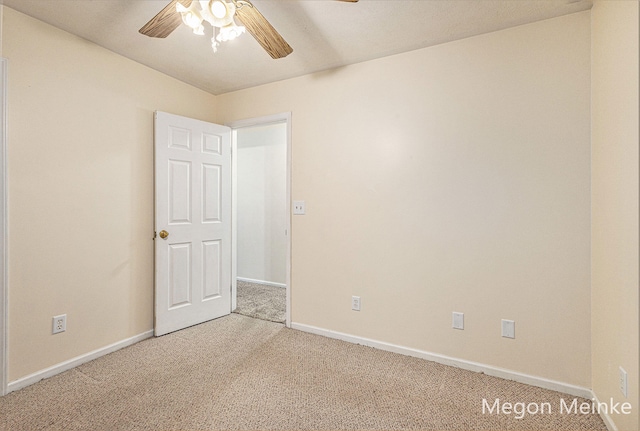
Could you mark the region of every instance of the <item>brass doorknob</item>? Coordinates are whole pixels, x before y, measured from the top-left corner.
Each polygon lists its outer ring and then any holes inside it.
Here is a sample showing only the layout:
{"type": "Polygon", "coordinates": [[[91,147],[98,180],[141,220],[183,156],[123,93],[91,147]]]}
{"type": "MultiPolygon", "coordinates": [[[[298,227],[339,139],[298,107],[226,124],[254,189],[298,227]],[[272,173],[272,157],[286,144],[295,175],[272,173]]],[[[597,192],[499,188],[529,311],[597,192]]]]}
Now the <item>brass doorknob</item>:
{"type": "Polygon", "coordinates": [[[163,230],[161,230],[159,234],[159,235],[162,239],[166,239],[169,235],[169,233],[167,231],[163,230]]]}

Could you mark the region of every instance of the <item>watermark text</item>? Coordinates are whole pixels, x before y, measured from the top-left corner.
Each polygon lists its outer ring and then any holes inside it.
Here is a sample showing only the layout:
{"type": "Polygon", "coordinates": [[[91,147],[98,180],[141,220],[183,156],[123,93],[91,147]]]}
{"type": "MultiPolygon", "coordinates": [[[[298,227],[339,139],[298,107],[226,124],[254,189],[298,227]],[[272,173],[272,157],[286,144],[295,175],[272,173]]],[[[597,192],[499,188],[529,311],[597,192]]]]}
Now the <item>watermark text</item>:
{"type": "Polygon", "coordinates": [[[626,415],[631,414],[632,408],[630,402],[615,402],[612,397],[608,402],[602,402],[598,401],[594,398],[589,401],[577,398],[568,401],[563,398],[561,398],[556,406],[550,402],[515,402],[503,401],[498,398],[492,400],[482,399],[482,413],[492,415],[503,415],[512,416],[516,419],[522,419],[527,415],[531,416],[557,413],[562,414],[582,415],[595,414],[622,414],[626,415]]]}

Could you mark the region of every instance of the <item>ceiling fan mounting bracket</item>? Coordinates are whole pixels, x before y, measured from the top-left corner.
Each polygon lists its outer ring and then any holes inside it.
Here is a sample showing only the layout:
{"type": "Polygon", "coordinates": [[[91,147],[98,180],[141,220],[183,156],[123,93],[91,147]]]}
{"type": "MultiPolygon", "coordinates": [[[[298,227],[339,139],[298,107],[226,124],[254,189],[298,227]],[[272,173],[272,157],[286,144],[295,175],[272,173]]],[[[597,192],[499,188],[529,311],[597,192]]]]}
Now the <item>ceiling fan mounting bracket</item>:
{"type": "Polygon", "coordinates": [[[252,3],[246,0],[232,0],[232,1],[238,10],[245,6],[253,8],[254,6],[252,3]]]}

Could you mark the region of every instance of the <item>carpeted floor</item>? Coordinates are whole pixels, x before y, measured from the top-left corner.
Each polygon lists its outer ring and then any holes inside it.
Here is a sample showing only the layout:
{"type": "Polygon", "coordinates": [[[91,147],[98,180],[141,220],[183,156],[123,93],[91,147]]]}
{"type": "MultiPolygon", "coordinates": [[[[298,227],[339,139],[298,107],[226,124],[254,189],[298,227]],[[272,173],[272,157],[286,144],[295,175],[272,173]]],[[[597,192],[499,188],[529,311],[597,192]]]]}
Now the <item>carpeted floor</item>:
{"type": "Polygon", "coordinates": [[[241,281],[237,281],[237,307],[233,312],[247,316],[279,323],[284,323],[286,306],[285,304],[286,290],[285,288],[241,281]]]}
{"type": "Polygon", "coordinates": [[[607,430],[604,424],[596,414],[559,414],[561,399],[570,404],[574,397],[559,393],[413,358],[288,329],[279,324],[232,314],[225,317],[157,338],[149,339],[0,398],[0,430],[375,430],[607,430]],[[548,414],[527,414],[520,420],[515,415],[482,413],[482,398],[492,402],[499,397],[501,402],[548,404],[554,409],[548,414]]]}

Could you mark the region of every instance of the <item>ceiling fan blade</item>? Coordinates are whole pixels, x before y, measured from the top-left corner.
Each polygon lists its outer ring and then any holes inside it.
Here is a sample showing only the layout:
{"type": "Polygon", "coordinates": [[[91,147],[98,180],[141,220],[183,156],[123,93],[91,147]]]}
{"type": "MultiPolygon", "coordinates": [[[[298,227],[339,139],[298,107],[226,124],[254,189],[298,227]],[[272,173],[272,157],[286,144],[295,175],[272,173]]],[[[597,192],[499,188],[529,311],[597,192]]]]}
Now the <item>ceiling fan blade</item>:
{"type": "Polygon", "coordinates": [[[358,2],[358,0],[339,0],[337,1],[348,2],[358,2]]]}
{"type": "MultiPolygon", "coordinates": [[[[171,0],[171,2],[139,30],[140,33],[150,37],[161,38],[165,38],[177,28],[182,22],[181,14],[177,12],[176,7],[177,0],[171,0]]],[[[180,0],[180,2],[183,6],[188,7],[191,5],[192,0],[180,0]]]]}
{"type": "Polygon", "coordinates": [[[241,6],[236,9],[236,16],[246,28],[246,29],[267,52],[272,58],[276,59],[285,57],[294,51],[292,48],[258,10],[253,4],[247,1],[238,1],[241,6]]]}

